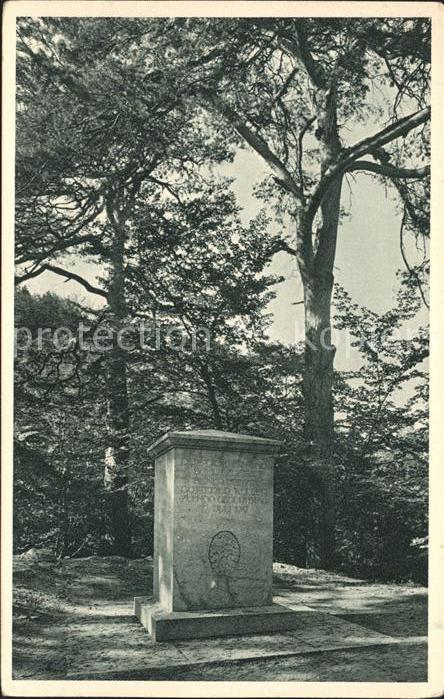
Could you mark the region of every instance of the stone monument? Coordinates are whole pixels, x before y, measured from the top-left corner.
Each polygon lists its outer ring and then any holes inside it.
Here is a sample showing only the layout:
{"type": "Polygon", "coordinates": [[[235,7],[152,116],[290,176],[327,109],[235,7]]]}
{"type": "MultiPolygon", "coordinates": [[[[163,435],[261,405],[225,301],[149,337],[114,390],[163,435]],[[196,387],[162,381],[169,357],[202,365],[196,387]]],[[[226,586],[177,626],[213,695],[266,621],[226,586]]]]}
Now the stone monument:
{"type": "Polygon", "coordinates": [[[273,506],[273,465],[279,442],[245,435],[212,430],[168,432],[148,449],[155,461],[154,536],[154,599],[135,597],[135,614],[156,641],[176,639],[239,635],[292,629],[297,627],[297,612],[272,602],[273,506]]]}

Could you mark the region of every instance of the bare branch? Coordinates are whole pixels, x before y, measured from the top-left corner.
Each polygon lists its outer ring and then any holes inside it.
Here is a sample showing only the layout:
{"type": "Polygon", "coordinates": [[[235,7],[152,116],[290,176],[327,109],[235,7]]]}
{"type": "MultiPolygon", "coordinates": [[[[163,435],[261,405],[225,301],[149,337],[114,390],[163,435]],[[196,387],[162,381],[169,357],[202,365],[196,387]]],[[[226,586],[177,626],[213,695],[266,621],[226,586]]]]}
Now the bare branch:
{"type": "Polygon", "coordinates": [[[90,283],[82,277],[73,272],[70,272],[59,267],[51,264],[45,264],[44,266],[47,270],[67,278],[67,280],[71,280],[75,281],[83,286],[86,290],[90,292],[101,296],[107,299],[108,295],[106,291],[98,287],[96,287],[90,283]]]}
{"type": "Polygon", "coordinates": [[[406,135],[413,129],[425,122],[430,118],[430,106],[398,121],[372,136],[362,140],[350,148],[344,150],[338,161],[329,168],[321,179],[311,198],[307,213],[307,217],[310,224],[313,220],[315,215],[324,196],[335,178],[341,175],[360,157],[371,152],[400,137],[406,135]]]}
{"type": "Polygon", "coordinates": [[[288,89],[291,82],[297,73],[299,68],[295,67],[290,73],[285,80],[281,87],[272,99],[271,106],[284,97],[288,89]]]}
{"type": "Polygon", "coordinates": [[[398,167],[390,164],[381,164],[370,161],[363,161],[359,160],[352,163],[346,168],[345,172],[358,171],[367,171],[391,178],[398,178],[402,179],[415,178],[422,178],[430,174],[430,167],[429,165],[419,168],[415,168],[411,169],[398,167]]]}
{"type": "Polygon", "coordinates": [[[373,135],[362,140],[344,151],[341,161],[343,166],[377,148],[379,148],[390,142],[408,134],[411,130],[429,120],[431,111],[429,106],[399,120],[373,135]]]}
{"type": "Polygon", "coordinates": [[[213,94],[206,93],[205,96],[209,98],[214,107],[229,121],[236,130],[245,140],[265,161],[271,168],[275,174],[277,183],[285,189],[293,194],[301,201],[303,201],[303,195],[301,190],[283,163],[271,150],[265,141],[256,133],[249,128],[238,113],[217,96],[213,94]]]}
{"type": "Polygon", "coordinates": [[[166,189],[176,200],[179,204],[181,206],[183,206],[183,203],[179,196],[175,190],[170,184],[155,177],[151,175],[148,177],[149,181],[150,181],[166,189]]]}
{"type": "Polygon", "coordinates": [[[45,264],[40,267],[15,278],[15,283],[16,285],[35,277],[46,271],[52,272],[64,277],[68,280],[73,280],[80,284],[88,291],[101,296],[107,299],[107,292],[102,289],[91,284],[79,275],[51,264],[45,264]]]}
{"type": "Polygon", "coordinates": [[[22,283],[38,276],[46,270],[42,267],[35,267],[22,275],[16,275],[14,280],[15,286],[17,286],[22,283]]]}

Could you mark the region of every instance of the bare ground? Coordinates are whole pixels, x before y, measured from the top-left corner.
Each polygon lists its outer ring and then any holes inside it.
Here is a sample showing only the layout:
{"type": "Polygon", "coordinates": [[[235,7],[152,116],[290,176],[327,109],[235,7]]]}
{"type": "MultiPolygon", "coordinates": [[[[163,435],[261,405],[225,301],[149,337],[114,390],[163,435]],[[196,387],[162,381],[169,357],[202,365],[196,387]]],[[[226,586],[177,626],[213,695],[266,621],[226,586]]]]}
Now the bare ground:
{"type": "MultiPolygon", "coordinates": [[[[375,644],[331,649],[319,643],[320,650],[283,657],[263,657],[239,660],[232,655],[224,662],[185,663],[187,642],[174,646],[168,643],[152,644],[147,634],[131,614],[133,596],[149,595],[151,591],[152,563],[150,559],[130,560],[118,557],[73,559],[56,563],[31,560],[22,555],[14,558],[14,604],[13,679],[128,679],[330,681],[425,681],[427,673],[427,601],[425,588],[411,583],[397,584],[376,584],[324,571],[301,569],[279,563],[275,564],[275,590],[282,600],[296,598],[305,605],[332,615],[332,620],[352,622],[364,634],[384,634],[389,640],[384,646],[375,644]],[[156,667],[147,667],[156,656],[158,660],[156,667]],[[177,657],[182,657],[182,664],[177,666],[177,657]]],[[[240,643],[239,639],[230,639],[231,649],[240,643]]]]}

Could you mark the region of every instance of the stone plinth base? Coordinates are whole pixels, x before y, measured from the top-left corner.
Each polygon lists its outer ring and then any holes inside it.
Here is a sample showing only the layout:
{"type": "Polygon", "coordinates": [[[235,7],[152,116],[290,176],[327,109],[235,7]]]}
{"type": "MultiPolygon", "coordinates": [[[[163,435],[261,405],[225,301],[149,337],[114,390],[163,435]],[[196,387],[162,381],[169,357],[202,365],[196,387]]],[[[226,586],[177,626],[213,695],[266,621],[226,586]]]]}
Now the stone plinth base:
{"type": "Polygon", "coordinates": [[[149,598],[137,596],[134,600],[134,611],[135,615],[150,634],[154,641],[161,641],[243,635],[279,632],[297,629],[301,623],[300,612],[288,608],[278,604],[272,604],[268,606],[231,609],[209,610],[181,612],[167,612],[149,598]]]}

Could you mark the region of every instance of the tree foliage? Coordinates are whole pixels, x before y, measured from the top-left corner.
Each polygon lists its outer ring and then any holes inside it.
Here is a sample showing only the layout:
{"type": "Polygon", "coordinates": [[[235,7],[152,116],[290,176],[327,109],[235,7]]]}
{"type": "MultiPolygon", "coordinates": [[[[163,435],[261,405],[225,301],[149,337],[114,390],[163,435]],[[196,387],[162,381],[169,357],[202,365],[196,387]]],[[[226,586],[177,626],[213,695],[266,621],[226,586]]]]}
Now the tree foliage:
{"type": "Polygon", "coordinates": [[[16,522],[18,547],[49,543],[60,556],[105,549],[110,532],[100,470],[114,493],[114,534],[131,530],[136,552],[147,551],[142,541],[152,518],[152,472],[143,455],[150,439],[169,428],[213,427],[275,437],[285,443],[276,479],[276,554],[294,562],[338,565],[363,575],[419,575],[409,547],[412,539],[426,536],[427,394],[427,332],[421,328],[411,340],[398,335],[428,298],[430,21],[422,18],[275,18],[21,18],[17,28],[16,262],[18,284],[48,272],[73,280],[105,303],[98,312],[51,295],[39,298],[23,290],[17,294],[17,323],[32,329],[33,344],[17,357],[16,522]],[[361,172],[390,186],[400,215],[399,244],[405,266],[396,307],[381,315],[356,305],[344,289],[334,285],[336,242],[341,233],[341,182],[361,172]],[[278,250],[288,253],[298,266],[304,291],[305,346],[287,347],[267,339],[267,307],[277,280],[266,268],[278,250]],[[250,147],[265,163],[269,172],[256,192],[269,207],[245,225],[228,180],[218,177],[217,165],[231,160],[239,147],[250,147]],[[35,335],[40,324],[74,326],[81,320],[89,323],[88,339],[96,330],[111,331],[110,352],[73,342],[58,350],[47,340],[38,348],[35,335]],[[364,361],[359,370],[340,374],[334,370],[331,310],[333,298],[336,325],[351,334],[364,361]],[[138,337],[140,321],[145,322],[152,344],[122,349],[115,341],[123,327],[130,342],[138,337]],[[70,267],[77,258],[98,264],[97,281],[85,279],[70,267]],[[281,227],[280,235],[269,234],[270,212],[281,227]],[[423,251],[421,258],[410,260],[411,240],[423,251]],[[37,511],[35,532],[25,508],[37,511]],[[173,328],[157,343],[157,333],[173,328]]]}

